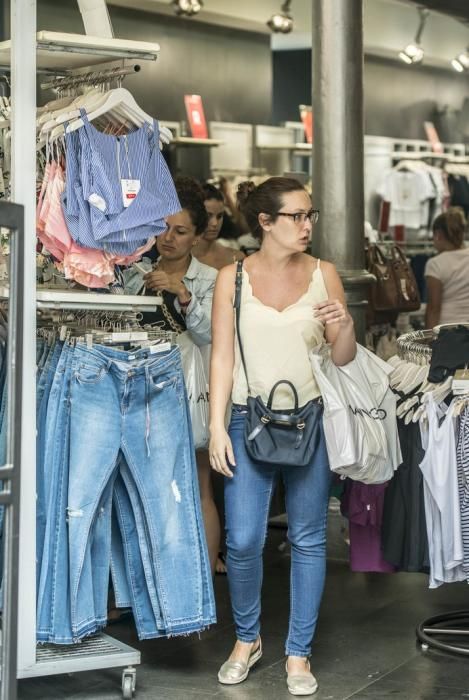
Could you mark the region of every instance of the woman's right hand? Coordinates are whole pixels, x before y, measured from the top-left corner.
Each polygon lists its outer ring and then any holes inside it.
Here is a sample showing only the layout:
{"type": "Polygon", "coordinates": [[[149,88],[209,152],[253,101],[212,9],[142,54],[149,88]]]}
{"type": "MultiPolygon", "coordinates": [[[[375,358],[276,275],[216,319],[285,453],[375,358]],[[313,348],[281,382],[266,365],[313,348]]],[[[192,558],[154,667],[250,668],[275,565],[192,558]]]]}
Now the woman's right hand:
{"type": "Polygon", "coordinates": [[[218,430],[211,430],[209,449],[209,456],[211,467],[216,471],[231,479],[234,475],[229,466],[236,466],[231,440],[226,430],[223,428],[218,430]]]}

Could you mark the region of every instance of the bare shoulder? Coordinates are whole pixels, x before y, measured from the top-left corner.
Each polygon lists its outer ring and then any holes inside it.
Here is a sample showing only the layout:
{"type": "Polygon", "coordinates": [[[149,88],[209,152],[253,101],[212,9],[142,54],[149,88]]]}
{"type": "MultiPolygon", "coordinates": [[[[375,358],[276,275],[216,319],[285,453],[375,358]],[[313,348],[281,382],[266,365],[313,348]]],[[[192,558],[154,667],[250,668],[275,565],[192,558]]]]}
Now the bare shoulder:
{"type": "MultiPolygon", "coordinates": [[[[335,265],[328,261],[321,259],[319,261],[319,267],[321,271],[324,280],[327,286],[327,282],[336,283],[340,279],[335,265]]],[[[315,270],[318,266],[318,259],[313,257],[314,265],[315,270]]]]}
{"type": "Polygon", "coordinates": [[[233,263],[234,264],[227,265],[223,267],[219,270],[216,285],[216,289],[222,294],[228,293],[232,295],[234,288],[237,265],[233,263]]]}
{"type": "Polygon", "coordinates": [[[244,255],[239,251],[235,249],[221,244],[218,241],[216,244],[216,253],[218,261],[221,266],[226,266],[232,263],[244,258],[244,255]]]}
{"type": "MultiPolygon", "coordinates": [[[[319,266],[324,275],[333,274],[337,274],[336,266],[332,263],[326,260],[320,259],[319,262],[319,266]]],[[[318,265],[318,258],[312,258],[314,267],[315,269],[318,265]]]]}
{"type": "MultiPolygon", "coordinates": [[[[345,298],[342,282],[335,265],[331,262],[320,259],[320,267],[327,292],[331,298],[338,298],[342,299],[345,298]]],[[[317,264],[317,258],[316,260],[316,266],[317,264]]]]}

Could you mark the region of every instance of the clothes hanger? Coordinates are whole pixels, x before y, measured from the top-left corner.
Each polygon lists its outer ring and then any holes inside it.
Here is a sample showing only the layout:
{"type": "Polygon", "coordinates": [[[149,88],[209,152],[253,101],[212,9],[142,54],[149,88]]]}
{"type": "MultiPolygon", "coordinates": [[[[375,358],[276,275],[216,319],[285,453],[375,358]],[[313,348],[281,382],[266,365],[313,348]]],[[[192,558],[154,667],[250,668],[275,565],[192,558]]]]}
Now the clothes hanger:
{"type": "Polygon", "coordinates": [[[428,373],[428,367],[416,365],[412,363],[408,363],[408,366],[397,385],[395,383],[394,388],[407,394],[410,394],[417,387],[421,385],[428,373]]]}
{"type": "MultiPolygon", "coordinates": [[[[135,123],[140,126],[145,122],[152,124],[154,119],[140,108],[132,94],[125,88],[120,87],[109,91],[106,99],[99,107],[87,115],[89,122],[93,121],[107,112],[119,109],[125,113],[129,113],[136,119],[135,123]]],[[[67,134],[84,126],[84,121],[80,118],[72,122],[67,129],[67,134]]]]}
{"type": "Polygon", "coordinates": [[[428,366],[421,366],[415,365],[415,369],[411,369],[406,375],[403,379],[401,383],[401,390],[406,394],[412,394],[418,389],[421,391],[420,387],[424,384],[428,376],[429,368],[428,366]]]}
{"type": "Polygon", "coordinates": [[[407,361],[401,361],[401,362],[394,370],[391,375],[391,383],[393,388],[398,388],[406,374],[409,372],[410,368],[416,367],[407,361]]]}
{"type": "Polygon", "coordinates": [[[69,109],[61,111],[55,116],[55,125],[62,124],[67,121],[71,121],[76,118],[80,117],[80,109],[84,109],[88,112],[97,108],[107,99],[108,91],[103,92],[103,91],[93,87],[89,92],[79,96],[69,107],[69,109]]]}
{"type": "Polygon", "coordinates": [[[422,398],[422,402],[415,412],[412,421],[417,422],[422,416],[426,414],[426,404],[429,400],[433,400],[437,405],[441,404],[444,400],[452,391],[452,375],[445,380],[445,381],[432,391],[426,392],[422,398]]]}
{"type": "Polygon", "coordinates": [[[70,95],[66,95],[50,101],[41,107],[37,107],[37,115],[42,115],[65,107],[71,103],[74,97],[70,95]]]}
{"type": "Polygon", "coordinates": [[[64,108],[49,113],[47,120],[42,120],[42,124],[41,133],[51,130],[64,122],[76,117],[80,115],[79,108],[92,108],[106,99],[106,94],[96,88],[92,88],[91,90],[83,94],[77,96],[64,108]]]}

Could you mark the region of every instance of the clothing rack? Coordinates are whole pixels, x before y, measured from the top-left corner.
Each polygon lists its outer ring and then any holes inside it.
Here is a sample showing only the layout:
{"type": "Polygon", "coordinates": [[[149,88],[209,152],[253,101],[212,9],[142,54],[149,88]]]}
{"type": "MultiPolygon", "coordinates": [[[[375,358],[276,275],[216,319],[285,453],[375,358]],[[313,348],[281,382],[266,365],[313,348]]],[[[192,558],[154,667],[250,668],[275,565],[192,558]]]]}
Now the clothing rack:
{"type": "MultiPolygon", "coordinates": [[[[132,698],[135,691],[136,665],[140,663],[140,651],[105,634],[99,634],[69,646],[37,645],[36,626],[36,577],[30,573],[35,571],[36,486],[35,482],[36,444],[36,409],[35,392],[37,304],[42,295],[56,292],[38,292],[36,288],[36,241],[35,212],[36,192],[37,112],[36,95],[37,73],[48,71],[48,77],[42,79],[57,89],[82,85],[119,81],[129,74],[138,72],[132,64],[146,60],[155,60],[160,49],[157,44],[147,42],[97,38],[63,33],[37,32],[37,0],[16,0],[11,6],[11,41],[1,43],[1,62],[8,64],[11,71],[11,152],[12,156],[11,177],[12,200],[24,205],[24,253],[19,265],[20,298],[23,305],[16,319],[11,315],[12,307],[18,300],[10,286],[10,318],[12,323],[18,320],[23,332],[23,343],[17,347],[20,376],[22,386],[19,422],[21,430],[15,431],[20,443],[23,472],[20,494],[19,563],[12,571],[17,571],[18,601],[15,612],[18,618],[14,631],[18,637],[16,665],[16,678],[29,678],[102,669],[122,669],[122,691],[124,698],[132,698]],[[99,65],[113,60],[120,60],[120,67],[107,72],[99,69],[99,65]],[[124,59],[130,60],[128,67],[121,64],[124,59]]],[[[118,311],[125,310],[123,295],[96,295],[99,299],[87,294],[87,303],[109,304],[118,311]]],[[[58,290],[56,296],[38,303],[46,303],[49,309],[63,309],[64,303],[56,297],[66,293],[58,290]]],[[[16,682],[12,676],[8,693],[0,699],[16,700],[16,682]]],[[[142,301],[133,296],[130,306],[133,311],[142,301]]],[[[78,296],[74,300],[74,310],[80,307],[78,296]]],[[[3,670],[1,689],[7,685],[3,670]]]]}
{"type": "Polygon", "coordinates": [[[398,357],[406,361],[421,365],[429,364],[431,359],[431,348],[429,344],[435,337],[433,330],[420,330],[401,335],[397,340],[398,357]]]}
{"type": "Polygon", "coordinates": [[[41,89],[45,90],[48,89],[62,90],[72,88],[76,88],[85,85],[92,85],[105,84],[117,80],[119,84],[119,86],[125,76],[138,72],[142,69],[138,63],[131,66],[122,68],[117,67],[100,71],[94,71],[82,74],[74,75],[70,75],[63,77],[58,77],[51,81],[41,84],[41,89]]]}
{"type": "MultiPolygon", "coordinates": [[[[427,618],[416,627],[416,635],[423,651],[433,648],[443,652],[469,657],[469,609],[437,615],[427,618]]],[[[397,340],[398,350],[398,355],[401,359],[418,364],[429,363],[431,358],[431,347],[427,344],[435,337],[435,333],[432,329],[423,331],[417,331],[403,335],[397,340]]]]}

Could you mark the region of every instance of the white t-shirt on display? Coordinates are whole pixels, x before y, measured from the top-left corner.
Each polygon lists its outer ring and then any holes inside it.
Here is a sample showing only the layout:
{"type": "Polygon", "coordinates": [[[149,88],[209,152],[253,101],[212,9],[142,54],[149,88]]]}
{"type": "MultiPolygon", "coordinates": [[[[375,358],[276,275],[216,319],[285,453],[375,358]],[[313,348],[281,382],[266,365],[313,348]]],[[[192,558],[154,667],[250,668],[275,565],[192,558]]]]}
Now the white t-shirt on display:
{"type": "Polygon", "coordinates": [[[457,420],[452,411],[452,403],[445,413],[446,407],[439,407],[430,395],[426,395],[427,416],[420,419],[422,445],[425,450],[425,455],[420,465],[424,480],[424,498],[430,561],[430,577],[429,588],[435,588],[445,583],[465,580],[465,574],[463,567],[464,557],[461,526],[461,516],[459,498],[456,447],[456,426],[457,420]]]}
{"type": "Polygon", "coordinates": [[[450,323],[469,322],[469,247],[456,250],[444,252],[430,259],[425,265],[425,277],[429,276],[440,280],[443,290],[441,311],[439,324],[450,323]]]}
{"type": "Polygon", "coordinates": [[[377,191],[382,198],[391,203],[389,226],[402,225],[410,229],[419,229],[422,225],[424,219],[428,220],[428,206],[423,206],[427,201],[435,196],[435,188],[426,172],[413,172],[392,170],[386,174],[383,182],[377,191]]]}

